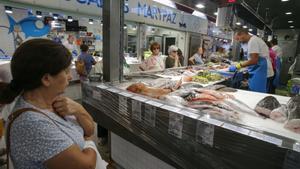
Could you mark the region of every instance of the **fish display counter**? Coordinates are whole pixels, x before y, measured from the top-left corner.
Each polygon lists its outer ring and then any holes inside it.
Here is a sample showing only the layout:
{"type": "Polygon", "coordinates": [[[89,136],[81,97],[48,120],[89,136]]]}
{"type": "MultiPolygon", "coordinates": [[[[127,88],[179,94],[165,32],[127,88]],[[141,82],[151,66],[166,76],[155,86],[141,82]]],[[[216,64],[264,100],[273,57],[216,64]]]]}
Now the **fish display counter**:
{"type": "Polygon", "coordinates": [[[256,168],[260,169],[299,168],[300,162],[300,112],[299,95],[292,98],[233,89],[222,85],[216,85],[205,86],[195,83],[185,83],[187,69],[174,71],[181,72],[182,76],[179,80],[158,76],[166,72],[154,73],[144,73],[132,75],[121,83],[116,84],[91,82],[82,84],[82,100],[84,105],[98,123],[135,145],[176,168],[189,169],[251,169],[256,168]]]}

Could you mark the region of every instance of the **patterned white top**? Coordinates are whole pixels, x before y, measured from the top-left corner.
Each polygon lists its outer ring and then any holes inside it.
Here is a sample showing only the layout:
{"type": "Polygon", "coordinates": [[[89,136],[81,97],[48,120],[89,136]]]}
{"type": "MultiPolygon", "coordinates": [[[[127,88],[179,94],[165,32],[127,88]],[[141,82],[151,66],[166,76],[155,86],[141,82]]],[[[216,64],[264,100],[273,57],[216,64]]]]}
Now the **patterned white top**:
{"type": "Polygon", "coordinates": [[[40,110],[45,113],[58,124],[58,126],[54,124],[54,122],[44,115],[39,113],[33,112],[25,112],[16,119],[13,123],[11,129],[10,144],[11,142],[11,152],[10,156],[12,160],[15,169],[42,169],[46,168],[44,162],[70,147],[71,145],[76,144],[82,149],[83,149],[85,143],[83,130],[75,121],[76,121],[75,117],[70,116],[65,119],[63,119],[57,115],[55,113],[39,109],[28,103],[21,97],[17,101],[14,110],[15,111],[22,108],[34,108],[40,110]]]}

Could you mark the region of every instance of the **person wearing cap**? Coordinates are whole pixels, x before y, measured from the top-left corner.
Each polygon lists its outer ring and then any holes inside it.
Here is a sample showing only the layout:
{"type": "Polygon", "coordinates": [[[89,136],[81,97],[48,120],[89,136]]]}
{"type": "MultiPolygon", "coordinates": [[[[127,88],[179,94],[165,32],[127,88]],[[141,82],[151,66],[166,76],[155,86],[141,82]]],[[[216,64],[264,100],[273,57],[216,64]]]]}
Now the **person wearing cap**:
{"type": "Polygon", "coordinates": [[[253,36],[249,34],[247,29],[238,29],[235,34],[236,34],[238,41],[242,42],[243,43],[247,43],[248,56],[248,60],[231,66],[229,69],[231,71],[235,71],[242,68],[242,67],[246,67],[248,68],[249,76],[248,84],[251,91],[261,92],[266,93],[267,91],[267,81],[271,79],[274,75],[274,71],[273,70],[268,47],[264,41],[260,38],[254,35],[253,36]]]}
{"type": "Polygon", "coordinates": [[[165,68],[170,68],[181,67],[181,65],[179,57],[177,51],[178,53],[178,47],[174,46],[176,45],[171,45],[168,50],[168,52],[169,56],[166,59],[166,63],[165,68]]]}

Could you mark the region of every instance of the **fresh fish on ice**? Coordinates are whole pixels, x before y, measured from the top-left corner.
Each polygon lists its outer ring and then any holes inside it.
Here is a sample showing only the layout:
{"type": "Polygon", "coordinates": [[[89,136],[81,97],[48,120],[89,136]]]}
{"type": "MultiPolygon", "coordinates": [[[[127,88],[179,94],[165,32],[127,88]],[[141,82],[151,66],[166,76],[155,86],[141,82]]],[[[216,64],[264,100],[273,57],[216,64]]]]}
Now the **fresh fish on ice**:
{"type": "Polygon", "coordinates": [[[203,86],[197,83],[185,83],[180,86],[185,89],[196,88],[202,88],[203,86]]]}
{"type": "Polygon", "coordinates": [[[236,89],[229,87],[228,87],[224,85],[213,85],[211,86],[205,87],[205,89],[214,90],[222,92],[237,92],[237,89],[236,89]]]}
{"type": "Polygon", "coordinates": [[[235,110],[239,112],[245,113],[256,116],[258,117],[259,115],[252,109],[247,105],[246,104],[242,102],[237,99],[228,99],[224,100],[224,103],[229,106],[234,110],[235,110]]]}
{"type": "Polygon", "coordinates": [[[197,109],[204,113],[208,114],[214,117],[219,118],[226,120],[235,121],[239,119],[240,119],[240,114],[234,111],[230,111],[216,107],[211,105],[207,105],[203,104],[204,105],[194,105],[190,107],[196,109],[197,109]]]}
{"type": "Polygon", "coordinates": [[[218,99],[223,99],[234,98],[234,96],[226,93],[218,92],[213,90],[203,89],[196,89],[196,92],[208,94],[213,96],[217,98],[218,99]]]}
{"type": "Polygon", "coordinates": [[[289,115],[288,116],[288,120],[295,119],[300,119],[300,97],[299,95],[294,97],[293,97],[288,101],[287,106],[288,111],[289,115]]]}
{"type": "Polygon", "coordinates": [[[290,99],[287,104],[288,114],[288,120],[284,127],[288,129],[297,133],[300,133],[300,96],[295,96],[290,99]]]}
{"type": "Polygon", "coordinates": [[[282,123],[286,121],[288,116],[288,110],[286,105],[282,105],[282,106],[273,110],[270,114],[270,118],[275,121],[279,122],[283,122],[282,123]]]}
{"type": "Polygon", "coordinates": [[[188,102],[181,97],[172,95],[167,95],[163,97],[162,100],[164,100],[168,103],[172,105],[177,105],[175,106],[182,105],[186,105],[187,103],[188,102]]]}
{"type": "Polygon", "coordinates": [[[272,110],[273,110],[280,107],[281,106],[277,99],[275,97],[271,96],[268,96],[266,97],[257,103],[256,108],[255,106],[255,111],[260,114],[264,116],[269,117],[272,110]]]}

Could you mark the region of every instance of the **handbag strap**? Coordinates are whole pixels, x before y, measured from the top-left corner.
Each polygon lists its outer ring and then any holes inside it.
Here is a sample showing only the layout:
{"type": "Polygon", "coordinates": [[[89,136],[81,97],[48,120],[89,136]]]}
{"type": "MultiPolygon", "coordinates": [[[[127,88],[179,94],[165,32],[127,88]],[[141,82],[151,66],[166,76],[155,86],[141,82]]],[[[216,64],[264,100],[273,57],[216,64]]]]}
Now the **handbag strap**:
{"type": "Polygon", "coordinates": [[[20,109],[12,113],[8,118],[8,122],[6,136],[6,140],[7,156],[7,169],[9,169],[9,162],[10,146],[10,132],[12,124],[19,116],[25,112],[33,112],[42,114],[48,118],[58,127],[59,127],[57,123],[45,113],[39,110],[32,108],[23,108],[21,109],[20,109]]]}

